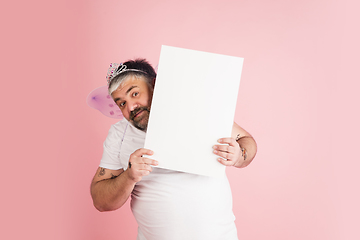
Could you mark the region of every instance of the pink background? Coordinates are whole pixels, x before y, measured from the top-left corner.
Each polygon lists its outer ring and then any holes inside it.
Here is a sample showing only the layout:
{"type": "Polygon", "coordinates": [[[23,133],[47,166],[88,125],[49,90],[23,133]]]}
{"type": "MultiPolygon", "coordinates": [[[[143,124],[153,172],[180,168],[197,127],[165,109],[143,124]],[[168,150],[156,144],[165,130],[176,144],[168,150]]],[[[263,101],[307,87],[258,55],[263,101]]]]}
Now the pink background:
{"type": "Polygon", "coordinates": [[[137,226],[128,205],[114,212],[100,213],[93,207],[88,187],[102,155],[102,144],[109,128],[116,120],[104,117],[101,113],[88,107],[85,100],[90,91],[105,84],[105,77],[109,63],[122,61],[136,57],[144,57],[157,66],[161,44],[241,57],[245,58],[235,120],[256,138],[259,150],[255,161],[246,169],[227,169],[234,196],[234,211],[240,239],[309,240],[315,239],[338,240],[360,239],[359,228],[359,176],[360,159],[358,154],[359,92],[359,5],[356,1],[322,0],[287,1],[283,0],[227,1],[126,1],[104,0],[51,1],[36,0],[1,3],[1,123],[1,159],[2,163],[1,186],[1,238],[6,239],[109,239],[135,239],[137,226]]]}

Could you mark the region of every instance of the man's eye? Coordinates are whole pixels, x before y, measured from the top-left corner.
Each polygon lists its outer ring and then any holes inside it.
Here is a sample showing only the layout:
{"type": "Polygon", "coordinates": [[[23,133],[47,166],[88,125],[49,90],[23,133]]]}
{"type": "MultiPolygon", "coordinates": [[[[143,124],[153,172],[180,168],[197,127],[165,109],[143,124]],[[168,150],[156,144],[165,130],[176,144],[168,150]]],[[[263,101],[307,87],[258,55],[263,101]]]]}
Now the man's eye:
{"type": "Polygon", "coordinates": [[[122,101],[119,105],[119,107],[121,107],[125,106],[125,100],[123,103],[122,101]]]}
{"type": "Polygon", "coordinates": [[[134,97],[136,97],[139,93],[140,92],[135,92],[131,95],[134,97]]]}

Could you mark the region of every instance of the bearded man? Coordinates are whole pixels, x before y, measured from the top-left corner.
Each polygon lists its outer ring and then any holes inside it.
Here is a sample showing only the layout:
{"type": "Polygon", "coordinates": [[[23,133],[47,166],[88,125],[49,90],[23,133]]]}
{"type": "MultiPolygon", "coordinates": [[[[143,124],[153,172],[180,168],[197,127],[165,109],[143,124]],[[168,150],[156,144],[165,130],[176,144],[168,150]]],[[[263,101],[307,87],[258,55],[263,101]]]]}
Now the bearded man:
{"type": "MultiPolygon", "coordinates": [[[[108,80],[109,94],[120,109],[124,117],[121,121],[111,126],[107,137],[104,143],[104,149],[102,159],[91,184],[91,194],[94,205],[99,211],[113,211],[123,206],[123,205],[131,195],[131,207],[138,224],[138,233],[137,240],[238,240],[236,227],[234,222],[235,218],[232,209],[232,199],[230,186],[227,177],[217,178],[151,167],[158,165],[157,161],[142,156],[154,154],[150,149],[143,149],[156,76],[153,68],[145,59],[137,59],[128,61],[120,65],[109,74],[108,80]]],[[[218,161],[223,165],[243,168],[250,164],[256,153],[257,148],[254,140],[249,133],[234,122],[232,136],[219,139],[219,144],[213,146],[213,153],[218,155],[218,161]]]]}

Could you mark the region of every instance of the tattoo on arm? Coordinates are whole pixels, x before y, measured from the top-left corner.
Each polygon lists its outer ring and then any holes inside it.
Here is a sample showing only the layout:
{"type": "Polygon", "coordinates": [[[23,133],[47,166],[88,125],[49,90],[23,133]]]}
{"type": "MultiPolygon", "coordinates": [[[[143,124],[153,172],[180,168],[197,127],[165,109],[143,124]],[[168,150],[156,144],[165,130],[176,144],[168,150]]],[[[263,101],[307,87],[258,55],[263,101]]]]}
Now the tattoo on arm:
{"type": "Polygon", "coordinates": [[[99,177],[102,176],[106,175],[105,174],[105,168],[101,168],[100,172],[99,173],[99,177]]]}
{"type": "Polygon", "coordinates": [[[122,174],[116,175],[115,175],[111,173],[111,175],[112,175],[110,179],[114,179],[121,175],[122,174]]]}
{"type": "Polygon", "coordinates": [[[241,139],[247,138],[251,138],[253,137],[249,136],[244,135],[246,136],[241,136],[241,134],[237,134],[236,138],[236,142],[237,141],[241,139]]]}
{"type": "MultiPolygon", "coordinates": [[[[242,156],[244,159],[245,162],[247,158],[247,152],[245,148],[240,146],[240,144],[239,144],[241,151],[242,156]]],[[[240,139],[245,138],[250,138],[250,136],[241,136],[240,132],[238,135],[237,133],[236,140],[237,143],[240,139]]]]}
{"type": "Polygon", "coordinates": [[[242,156],[244,159],[245,162],[247,158],[247,152],[245,148],[241,147],[241,150],[242,156]]]}

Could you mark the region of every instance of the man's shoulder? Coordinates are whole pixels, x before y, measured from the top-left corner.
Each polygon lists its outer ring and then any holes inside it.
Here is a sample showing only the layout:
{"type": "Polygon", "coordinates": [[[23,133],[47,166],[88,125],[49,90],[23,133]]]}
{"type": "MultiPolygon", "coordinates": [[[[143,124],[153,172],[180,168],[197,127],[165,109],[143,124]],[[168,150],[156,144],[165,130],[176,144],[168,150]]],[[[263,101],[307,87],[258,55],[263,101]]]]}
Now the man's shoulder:
{"type": "Polygon", "coordinates": [[[109,132],[111,133],[115,133],[115,135],[122,136],[126,133],[127,136],[132,137],[145,137],[145,132],[141,132],[143,131],[137,129],[124,118],[123,119],[116,123],[112,125],[111,126],[109,132]]]}
{"type": "Polygon", "coordinates": [[[111,125],[110,129],[117,131],[124,131],[127,127],[129,123],[128,122],[124,117],[123,119],[122,119],[114,124],[111,125]]]}
{"type": "Polygon", "coordinates": [[[107,141],[111,139],[116,138],[120,135],[121,135],[126,131],[124,131],[126,127],[126,122],[125,122],[122,120],[120,120],[120,121],[116,123],[111,125],[108,131],[107,140],[107,141]]]}
{"type": "Polygon", "coordinates": [[[108,132],[108,136],[114,136],[123,135],[121,134],[125,133],[128,123],[126,119],[121,119],[120,121],[116,122],[116,123],[111,125],[109,130],[108,132]]]}

